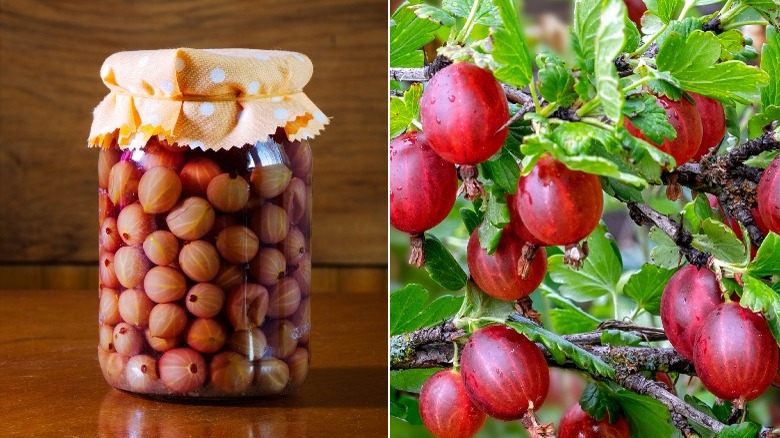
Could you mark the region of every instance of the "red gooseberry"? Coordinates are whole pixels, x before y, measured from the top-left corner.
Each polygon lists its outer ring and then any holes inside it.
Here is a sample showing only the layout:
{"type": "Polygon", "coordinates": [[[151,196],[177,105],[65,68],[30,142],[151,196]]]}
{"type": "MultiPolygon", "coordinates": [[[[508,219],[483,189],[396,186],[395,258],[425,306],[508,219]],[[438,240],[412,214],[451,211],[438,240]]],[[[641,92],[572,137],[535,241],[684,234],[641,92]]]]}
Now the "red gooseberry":
{"type": "Polygon", "coordinates": [[[422,387],[419,400],[420,415],[427,429],[438,438],[470,438],[481,428],[487,416],[468,398],[461,374],[457,370],[447,369],[438,372],[429,378],[422,387]]]}

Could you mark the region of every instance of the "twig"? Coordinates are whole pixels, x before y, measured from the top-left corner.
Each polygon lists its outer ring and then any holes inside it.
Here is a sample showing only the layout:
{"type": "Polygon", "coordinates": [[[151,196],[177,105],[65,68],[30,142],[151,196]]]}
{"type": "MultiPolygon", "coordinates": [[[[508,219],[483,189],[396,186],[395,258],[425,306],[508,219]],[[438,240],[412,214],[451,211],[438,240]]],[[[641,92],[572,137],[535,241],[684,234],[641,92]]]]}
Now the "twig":
{"type": "Polygon", "coordinates": [[[696,249],[691,245],[693,238],[692,234],[679,223],[660,213],[645,203],[628,202],[629,214],[633,221],[639,225],[650,224],[654,225],[660,229],[675,242],[681,252],[690,263],[698,267],[706,266],[711,256],[696,249]]]}
{"type": "Polygon", "coordinates": [[[713,418],[697,410],[663,388],[656,382],[637,374],[618,374],[615,379],[616,383],[633,392],[651,397],[657,400],[663,404],[673,413],[677,413],[699,424],[716,433],[723,429],[725,425],[713,418]]]}

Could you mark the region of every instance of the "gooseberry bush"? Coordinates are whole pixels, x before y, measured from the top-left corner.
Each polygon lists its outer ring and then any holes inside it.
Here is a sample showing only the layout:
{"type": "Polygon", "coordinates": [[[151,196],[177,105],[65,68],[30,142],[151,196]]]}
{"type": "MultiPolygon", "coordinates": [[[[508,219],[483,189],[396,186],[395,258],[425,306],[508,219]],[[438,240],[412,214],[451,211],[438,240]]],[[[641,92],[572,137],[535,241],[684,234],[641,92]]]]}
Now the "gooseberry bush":
{"type": "Polygon", "coordinates": [[[391,436],[457,437],[517,435],[522,427],[532,437],[761,437],[780,436],[779,398],[780,310],[780,7],[774,0],[574,0],[572,22],[557,40],[529,30],[529,21],[510,0],[443,0],[439,3],[408,0],[393,12],[390,24],[390,190],[391,252],[409,260],[391,264],[393,288],[390,299],[391,436]],[[745,34],[747,24],[762,30],[760,43],[745,34]]]}

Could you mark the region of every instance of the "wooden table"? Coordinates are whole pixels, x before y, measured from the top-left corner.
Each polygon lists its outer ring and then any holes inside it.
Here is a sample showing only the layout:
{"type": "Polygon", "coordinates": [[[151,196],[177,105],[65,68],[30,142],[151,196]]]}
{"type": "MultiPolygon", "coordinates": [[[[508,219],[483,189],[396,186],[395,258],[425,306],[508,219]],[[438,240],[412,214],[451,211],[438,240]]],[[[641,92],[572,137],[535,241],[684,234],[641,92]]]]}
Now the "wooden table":
{"type": "Polygon", "coordinates": [[[387,435],[386,306],[384,296],[349,294],[326,294],[313,296],[312,367],[306,382],[299,390],[285,397],[237,405],[187,405],[156,401],[115,390],[104,381],[97,362],[97,293],[93,291],[0,291],[0,436],[88,437],[92,436],[233,437],[379,437],[387,435]]]}

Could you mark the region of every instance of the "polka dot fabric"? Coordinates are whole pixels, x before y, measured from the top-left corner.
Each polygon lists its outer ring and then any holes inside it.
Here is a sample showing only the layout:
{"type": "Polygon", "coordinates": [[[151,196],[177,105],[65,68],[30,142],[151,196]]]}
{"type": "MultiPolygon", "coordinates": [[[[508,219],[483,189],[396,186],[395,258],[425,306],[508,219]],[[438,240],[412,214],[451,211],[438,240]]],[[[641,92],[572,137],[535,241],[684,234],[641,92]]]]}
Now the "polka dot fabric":
{"type": "Polygon", "coordinates": [[[310,60],[301,53],[247,49],[180,49],[121,52],[108,56],[99,73],[110,92],[95,109],[89,140],[90,146],[108,147],[115,141],[122,149],[142,147],[150,137],[156,135],[168,141],[193,148],[218,150],[257,143],[283,126],[290,141],[312,138],[320,133],[329,120],[302,91],[314,72],[310,60]]]}

